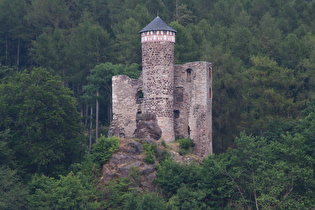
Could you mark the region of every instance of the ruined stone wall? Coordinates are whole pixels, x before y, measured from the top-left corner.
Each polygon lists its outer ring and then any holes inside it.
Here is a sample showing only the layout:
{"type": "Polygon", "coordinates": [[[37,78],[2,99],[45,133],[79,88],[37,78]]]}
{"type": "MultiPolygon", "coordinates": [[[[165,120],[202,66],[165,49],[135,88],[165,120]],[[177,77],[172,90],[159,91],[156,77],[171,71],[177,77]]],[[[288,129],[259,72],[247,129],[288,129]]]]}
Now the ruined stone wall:
{"type": "Polygon", "coordinates": [[[125,137],[129,138],[134,137],[134,133],[136,129],[136,115],[140,108],[141,110],[141,104],[138,99],[138,95],[139,87],[141,87],[141,80],[132,79],[125,75],[119,75],[112,78],[112,98],[113,116],[113,120],[111,124],[110,133],[111,135],[115,135],[121,137],[125,137]]]}
{"type": "Polygon", "coordinates": [[[173,112],[174,108],[173,94],[174,80],[174,42],[160,41],[153,42],[142,42],[142,65],[143,87],[144,100],[143,111],[146,112],[156,114],[159,125],[162,131],[162,138],[167,142],[175,140],[174,129],[174,120],[173,122],[174,114],[173,112]]]}
{"type": "Polygon", "coordinates": [[[182,138],[189,138],[193,139],[196,145],[195,148],[195,154],[201,157],[205,156],[212,152],[212,70],[211,63],[205,62],[194,62],[192,63],[188,63],[181,65],[176,65],[174,70],[175,78],[174,96],[175,100],[174,107],[174,119],[175,135],[182,138]]]}

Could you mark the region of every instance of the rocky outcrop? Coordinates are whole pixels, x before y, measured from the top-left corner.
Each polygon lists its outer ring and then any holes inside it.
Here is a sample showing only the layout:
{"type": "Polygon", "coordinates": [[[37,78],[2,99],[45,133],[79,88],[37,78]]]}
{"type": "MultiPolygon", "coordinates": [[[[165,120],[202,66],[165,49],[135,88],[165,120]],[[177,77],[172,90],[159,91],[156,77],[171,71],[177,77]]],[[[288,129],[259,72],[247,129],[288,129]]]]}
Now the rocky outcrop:
{"type": "Polygon", "coordinates": [[[159,126],[158,127],[157,119],[155,114],[148,113],[144,113],[142,114],[138,114],[136,118],[137,126],[136,125],[135,137],[140,139],[151,140],[158,140],[161,138],[162,132],[159,126]]]}
{"type": "Polygon", "coordinates": [[[147,191],[151,192],[155,191],[155,186],[153,181],[156,177],[156,166],[157,160],[152,164],[148,164],[143,161],[143,159],[145,156],[142,144],[134,140],[128,139],[121,139],[119,149],[113,154],[111,159],[107,164],[103,165],[102,171],[102,175],[101,180],[105,183],[116,178],[122,177],[125,178],[130,178],[135,179],[134,174],[132,174],[132,169],[137,168],[139,177],[136,177],[138,183],[133,183],[135,186],[132,187],[138,187],[140,191],[147,191]]]}
{"type": "Polygon", "coordinates": [[[201,162],[201,158],[197,156],[192,154],[184,156],[179,155],[177,151],[179,146],[176,142],[170,144],[165,148],[162,144],[160,139],[159,141],[153,140],[146,140],[124,139],[120,139],[120,145],[118,150],[114,152],[111,159],[107,163],[103,165],[102,170],[101,180],[105,185],[110,181],[121,177],[129,179],[131,183],[131,187],[136,188],[141,191],[155,192],[156,187],[153,181],[156,177],[156,173],[157,171],[156,166],[163,157],[163,150],[166,149],[171,156],[175,161],[185,164],[195,163],[200,164],[201,162]],[[155,159],[153,164],[148,164],[142,160],[146,157],[146,155],[143,146],[144,142],[153,144],[157,145],[157,149],[155,159]]]}

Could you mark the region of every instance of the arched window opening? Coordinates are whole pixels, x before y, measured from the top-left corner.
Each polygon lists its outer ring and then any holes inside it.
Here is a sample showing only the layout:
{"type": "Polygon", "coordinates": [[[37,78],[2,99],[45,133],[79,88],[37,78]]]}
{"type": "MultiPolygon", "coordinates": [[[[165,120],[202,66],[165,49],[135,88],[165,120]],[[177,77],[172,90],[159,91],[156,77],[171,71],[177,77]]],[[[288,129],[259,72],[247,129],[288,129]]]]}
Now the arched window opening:
{"type": "Polygon", "coordinates": [[[186,80],[187,82],[191,82],[191,74],[192,70],[191,69],[187,69],[186,71],[187,77],[186,75],[186,80]]]}
{"type": "Polygon", "coordinates": [[[188,138],[190,138],[190,126],[188,126],[188,138]]]}
{"type": "Polygon", "coordinates": [[[209,71],[209,80],[211,80],[212,76],[212,70],[210,66],[209,71]]]}
{"type": "Polygon", "coordinates": [[[138,91],[136,95],[137,103],[137,104],[141,104],[143,101],[143,92],[142,91],[138,91]]]}

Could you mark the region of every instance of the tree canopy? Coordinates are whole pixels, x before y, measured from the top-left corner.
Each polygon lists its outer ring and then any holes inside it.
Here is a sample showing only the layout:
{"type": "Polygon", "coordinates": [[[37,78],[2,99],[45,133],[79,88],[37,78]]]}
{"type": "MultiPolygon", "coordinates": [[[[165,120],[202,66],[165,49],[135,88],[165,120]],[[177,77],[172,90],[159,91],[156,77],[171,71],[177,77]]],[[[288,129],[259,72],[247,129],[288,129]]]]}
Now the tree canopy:
{"type": "Polygon", "coordinates": [[[3,78],[0,84],[0,119],[1,117],[0,127],[1,143],[8,148],[9,148],[7,158],[0,160],[3,165],[12,158],[17,168],[23,173],[35,173],[54,174],[55,170],[57,174],[63,171],[67,171],[67,167],[77,159],[80,152],[80,139],[81,127],[79,123],[79,115],[76,109],[76,102],[72,95],[70,90],[61,86],[61,82],[59,77],[51,75],[48,71],[42,68],[35,68],[30,72],[26,71],[15,73],[11,76],[3,78]]]}

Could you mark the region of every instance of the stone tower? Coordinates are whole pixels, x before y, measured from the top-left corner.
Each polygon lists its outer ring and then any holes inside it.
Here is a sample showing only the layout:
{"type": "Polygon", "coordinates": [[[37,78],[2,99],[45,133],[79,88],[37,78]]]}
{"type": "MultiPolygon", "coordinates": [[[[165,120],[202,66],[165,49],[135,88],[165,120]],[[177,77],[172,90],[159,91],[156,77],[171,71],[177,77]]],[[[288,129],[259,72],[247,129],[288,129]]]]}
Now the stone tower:
{"type": "Polygon", "coordinates": [[[167,142],[175,140],[174,125],[174,55],[175,33],[177,32],[164,22],[160,17],[156,17],[153,21],[140,31],[142,48],[142,74],[143,84],[142,88],[143,92],[143,112],[155,114],[157,118],[158,124],[162,131],[162,138],[167,142]]]}

